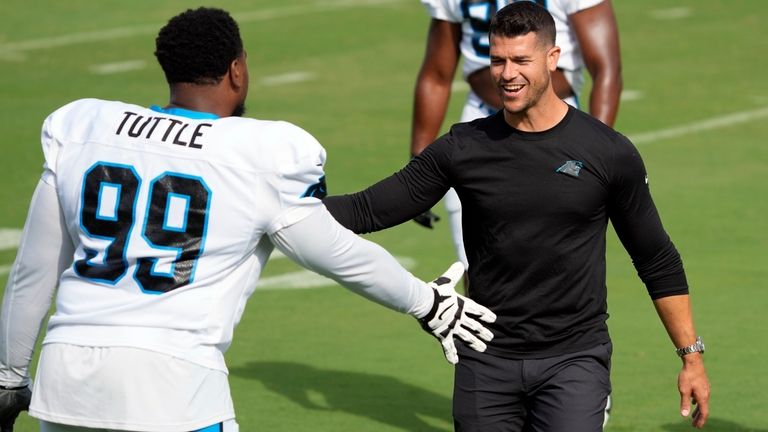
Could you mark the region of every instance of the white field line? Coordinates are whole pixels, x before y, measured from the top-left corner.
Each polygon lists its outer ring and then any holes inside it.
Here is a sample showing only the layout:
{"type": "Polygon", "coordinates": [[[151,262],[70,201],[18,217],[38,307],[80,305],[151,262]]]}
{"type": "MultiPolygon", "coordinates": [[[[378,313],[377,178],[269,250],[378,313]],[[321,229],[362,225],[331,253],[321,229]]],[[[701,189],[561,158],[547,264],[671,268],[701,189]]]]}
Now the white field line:
{"type": "Polygon", "coordinates": [[[0,250],[12,249],[17,248],[20,242],[22,231],[19,229],[4,228],[0,228],[0,250]]]}
{"type": "Polygon", "coordinates": [[[682,136],[725,127],[729,127],[734,125],[748,122],[766,117],[768,117],[768,107],[764,107],[759,109],[734,113],[720,116],[675,127],[642,133],[628,135],[629,139],[636,145],[649,143],[665,139],[674,138],[682,136]]]}
{"type": "Polygon", "coordinates": [[[147,62],[143,60],[133,60],[129,61],[125,61],[95,65],[90,67],[89,70],[93,73],[101,75],[113,74],[142,69],[146,66],[147,62]]]}
{"type": "Polygon", "coordinates": [[[319,12],[325,12],[348,8],[357,7],[375,6],[399,3],[405,0],[324,0],[311,5],[301,5],[239,13],[233,13],[233,17],[239,22],[248,22],[261,21],[273,19],[319,12]]]}
{"type": "Polygon", "coordinates": [[[280,275],[262,278],[257,282],[257,289],[296,289],[315,288],[334,285],[336,282],[318,274],[307,270],[299,270],[301,271],[292,272],[280,275]]]}
{"type": "Polygon", "coordinates": [[[85,43],[101,41],[121,39],[141,35],[152,34],[158,31],[162,24],[152,24],[130,27],[120,27],[106,30],[87,32],[73,33],[65,35],[0,44],[0,54],[15,53],[37,50],[54,48],[85,43]]]}
{"type": "Polygon", "coordinates": [[[315,74],[310,72],[298,71],[296,72],[291,72],[283,74],[270,76],[265,77],[259,80],[260,84],[268,87],[303,82],[311,80],[315,78],[315,74]]]}
{"type": "Polygon", "coordinates": [[[622,102],[629,102],[638,100],[643,98],[643,93],[637,90],[626,89],[621,91],[620,100],[622,102]]]}
{"type": "MultiPolygon", "coordinates": [[[[319,288],[319,287],[334,286],[336,282],[328,278],[307,270],[297,271],[269,277],[261,278],[257,284],[257,289],[262,290],[266,289],[271,290],[294,289],[319,288]]],[[[416,261],[412,258],[399,256],[395,257],[402,266],[407,269],[411,269],[416,265],[416,261]]],[[[281,258],[285,258],[285,256],[276,251],[272,254],[271,259],[281,258]]]]}
{"type": "MultiPolygon", "coordinates": [[[[103,75],[114,74],[142,69],[147,66],[147,62],[143,60],[131,60],[127,61],[102,64],[89,67],[90,72],[99,75],[103,75]]],[[[268,87],[291,84],[313,80],[316,77],[314,73],[302,71],[298,71],[265,77],[259,80],[259,84],[268,87]]]]}
{"type": "MultiPolygon", "coordinates": [[[[20,53],[29,51],[54,48],[79,44],[121,39],[143,35],[153,35],[166,23],[154,23],[134,26],[120,27],[104,30],[73,33],[57,36],[0,44],[0,59],[17,59],[20,53]]],[[[406,0],[324,0],[314,4],[300,6],[291,6],[238,13],[233,13],[233,17],[240,23],[255,22],[300,15],[311,14],[355,7],[364,7],[391,4],[404,2],[406,0]]]]}
{"type": "MultiPolygon", "coordinates": [[[[16,249],[20,243],[22,232],[20,229],[6,228],[0,228],[0,250],[5,250],[16,249]]],[[[3,277],[10,273],[12,265],[10,263],[5,265],[0,265],[0,277],[3,277]]]]}

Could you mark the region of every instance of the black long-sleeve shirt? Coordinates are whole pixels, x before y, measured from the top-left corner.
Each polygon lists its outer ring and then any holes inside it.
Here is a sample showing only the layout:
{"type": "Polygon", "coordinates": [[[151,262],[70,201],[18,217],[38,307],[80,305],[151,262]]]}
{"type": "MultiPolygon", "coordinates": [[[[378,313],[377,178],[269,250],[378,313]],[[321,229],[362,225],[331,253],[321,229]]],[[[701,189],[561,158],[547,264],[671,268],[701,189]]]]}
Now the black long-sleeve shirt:
{"type": "Polygon", "coordinates": [[[608,341],[605,269],[605,235],[609,218],[653,299],[689,292],[680,256],[663,228],[648,188],[647,176],[641,157],[628,139],[588,115],[570,107],[562,122],[544,132],[522,132],[507,125],[502,113],[468,123],[457,124],[400,171],[359,193],[325,198],[325,204],[338,221],[356,233],[374,232],[407,221],[436,204],[451,186],[455,189],[462,203],[463,237],[469,265],[472,298],[496,312],[498,319],[491,327],[495,335],[488,352],[511,358],[538,358],[583,350],[608,341]]]}

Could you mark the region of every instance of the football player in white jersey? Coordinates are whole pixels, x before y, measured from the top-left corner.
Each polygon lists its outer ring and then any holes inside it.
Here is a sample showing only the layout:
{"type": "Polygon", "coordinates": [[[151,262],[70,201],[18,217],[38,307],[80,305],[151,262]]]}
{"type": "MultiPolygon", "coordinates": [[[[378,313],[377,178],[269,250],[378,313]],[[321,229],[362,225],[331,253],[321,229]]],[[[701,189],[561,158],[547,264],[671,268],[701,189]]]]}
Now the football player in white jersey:
{"type": "MultiPolygon", "coordinates": [[[[462,76],[471,87],[459,121],[466,122],[492,114],[502,106],[490,77],[488,28],[495,11],[514,0],[421,0],[431,16],[425,54],[415,88],[411,140],[411,156],[417,155],[437,137],[447,110],[454,76],[460,60],[463,56],[462,76]]],[[[610,0],[538,0],[539,5],[545,6],[556,21],[557,43],[561,50],[558,69],[552,76],[555,91],[561,99],[578,108],[584,68],[588,70],[593,82],[589,100],[589,113],[612,127],[617,114],[622,86],[619,40],[616,21],[610,0]]],[[[452,188],[444,199],[457,258],[467,266],[461,228],[461,203],[452,188]]],[[[429,210],[413,220],[430,229],[439,218],[429,210]]]]}
{"type": "Polygon", "coordinates": [[[329,277],[369,299],[418,318],[423,328],[440,340],[448,361],[457,362],[454,335],[480,351],[493,336],[481,323],[494,320],[494,313],[457,294],[453,288],[463,269],[459,263],[429,285],[407,273],[386,251],[340,227],[323,206],[325,149],[308,133],[290,123],[241,118],[249,84],[246,57],[236,22],[222,9],[200,8],[177,15],[158,34],[155,53],[170,85],[170,102],[163,108],[92,99],[77,100],[55,111],[45,121],[42,132],[45,170],[34,194],[17,257],[6,287],[0,322],[0,430],[9,432],[20,409],[41,420],[41,431],[112,430],[143,431],[237,431],[223,354],[231,342],[233,330],[274,247],[305,267],[329,277]],[[29,367],[35,342],[57,288],[55,313],[49,320],[34,385],[30,393],[29,367]]]}

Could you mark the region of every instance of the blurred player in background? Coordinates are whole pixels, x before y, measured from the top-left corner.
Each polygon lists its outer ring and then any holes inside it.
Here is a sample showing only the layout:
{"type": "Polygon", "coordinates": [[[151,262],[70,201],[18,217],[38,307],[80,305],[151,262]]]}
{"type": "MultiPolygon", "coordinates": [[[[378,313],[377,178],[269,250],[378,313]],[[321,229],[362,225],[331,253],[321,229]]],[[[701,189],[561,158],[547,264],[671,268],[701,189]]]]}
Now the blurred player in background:
{"type": "MultiPolygon", "coordinates": [[[[489,22],[497,10],[497,5],[505,5],[513,1],[480,0],[422,0],[431,16],[424,59],[417,80],[414,97],[411,142],[411,156],[417,156],[438,136],[448,107],[452,84],[461,56],[464,60],[462,74],[471,88],[463,108],[460,121],[465,122],[490,115],[501,108],[501,102],[489,75],[489,45],[488,36],[489,22]]],[[[575,107],[580,108],[579,96],[584,80],[583,74],[585,67],[593,81],[589,99],[589,113],[612,127],[617,114],[622,86],[619,38],[616,21],[610,0],[549,0],[535,2],[546,7],[555,20],[557,31],[557,45],[562,49],[557,70],[552,76],[554,90],[559,97],[575,107]]],[[[461,203],[452,188],[444,199],[455,250],[460,261],[467,265],[461,228],[461,203]]],[[[439,218],[428,210],[413,220],[430,229],[439,218]]]]}
{"type": "Polygon", "coordinates": [[[301,265],[329,277],[369,299],[418,318],[423,328],[439,340],[450,363],[457,362],[454,335],[481,351],[493,335],[476,320],[493,321],[493,313],[458,294],[452,289],[464,270],[460,263],[429,285],[412,276],[383,249],[354,235],[334,221],[320,200],[325,194],[324,172],[325,150],[311,135],[291,123],[241,118],[250,80],[238,24],[222,9],[200,8],[177,15],[158,34],[155,53],[169,83],[170,101],[165,107],[147,107],[87,98],[66,105],[47,117],[42,130],[45,169],[33,196],[18,254],[7,283],[0,322],[0,431],[10,431],[19,412],[28,408],[45,432],[89,430],[166,431],[237,431],[224,356],[247,301],[274,247],[301,265]],[[57,288],[55,313],[49,320],[34,385],[30,392],[29,368],[35,342],[57,288]]]}

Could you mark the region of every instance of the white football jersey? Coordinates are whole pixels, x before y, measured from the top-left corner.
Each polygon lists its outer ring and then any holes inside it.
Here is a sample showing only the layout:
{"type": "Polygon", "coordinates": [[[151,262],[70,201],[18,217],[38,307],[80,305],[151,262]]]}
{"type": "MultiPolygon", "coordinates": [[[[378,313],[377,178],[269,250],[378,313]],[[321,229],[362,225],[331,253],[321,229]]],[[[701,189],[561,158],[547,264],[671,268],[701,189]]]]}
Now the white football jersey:
{"type": "MultiPolygon", "coordinates": [[[[432,18],[462,24],[462,38],[460,44],[460,50],[464,60],[462,72],[465,78],[473,72],[489,65],[489,53],[490,47],[488,34],[490,21],[497,10],[513,2],[515,0],[421,0],[432,18]]],[[[556,25],[556,43],[561,49],[561,54],[557,67],[570,71],[580,70],[584,66],[580,48],[576,36],[569,23],[568,16],[578,11],[592,7],[604,0],[538,0],[537,3],[547,8],[553,17],[556,25]]]]}
{"type": "Polygon", "coordinates": [[[45,342],[92,346],[129,346],[171,355],[213,369],[226,371],[222,353],[230,344],[234,328],[273,247],[266,236],[292,224],[323,204],[315,195],[324,193],[325,150],[311,135],[291,123],[230,117],[217,119],[214,115],[177,109],[166,111],[117,102],[87,99],[68,104],[47,117],[42,135],[46,172],[42,179],[56,187],[66,226],[75,246],[74,263],[61,275],[55,314],[50,318],[45,342]]]}

